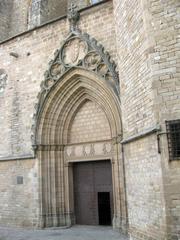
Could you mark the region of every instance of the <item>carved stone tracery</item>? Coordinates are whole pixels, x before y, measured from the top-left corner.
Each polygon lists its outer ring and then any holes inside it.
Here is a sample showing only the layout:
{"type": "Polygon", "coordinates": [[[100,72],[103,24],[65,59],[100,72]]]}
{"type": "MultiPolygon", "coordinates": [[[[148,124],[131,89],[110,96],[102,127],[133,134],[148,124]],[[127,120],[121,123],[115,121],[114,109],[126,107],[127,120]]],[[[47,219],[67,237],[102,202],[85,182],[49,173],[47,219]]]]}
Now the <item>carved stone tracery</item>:
{"type": "Polygon", "coordinates": [[[38,97],[39,99],[38,104],[36,108],[37,110],[36,115],[40,110],[47,94],[55,83],[58,81],[60,81],[64,74],[72,68],[74,67],[86,69],[86,70],[95,72],[99,76],[101,77],[112,90],[119,98],[119,80],[115,62],[111,60],[110,55],[106,52],[104,50],[103,46],[96,41],[96,40],[92,38],[87,34],[82,34],[79,29],[75,31],[71,32],[60,49],[56,50],[54,54],[54,60],[49,61],[49,69],[45,72],[44,76],[44,80],[41,84],[41,91],[38,97]]]}
{"type": "Polygon", "coordinates": [[[48,93],[54,84],[62,79],[63,75],[73,67],[86,69],[86,70],[95,72],[96,74],[100,76],[102,80],[104,80],[116,95],[119,98],[119,80],[115,62],[110,57],[109,53],[105,52],[104,47],[100,44],[93,38],[92,38],[86,33],[81,33],[81,31],[74,27],[67,38],[63,43],[61,48],[56,50],[54,54],[54,59],[49,62],[49,69],[45,72],[44,76],[44,80],[41,84],[41,91],[38,97],[38,103],[36,107],[36,116],[41,108],[45,98],[48,93]]]}
{"type": "Polygon", "coordinates": [[[81,64],[82,59],[85,57],[88,51],[88,45],[83,41],[79,38],[77,37],[73,37],[75,38],[70,38],[64,45],[61,52],[61,56],[59,57],[63,58],[61,60],[63,64],[67,67],[70,67],[75,66],[81,64]]]}

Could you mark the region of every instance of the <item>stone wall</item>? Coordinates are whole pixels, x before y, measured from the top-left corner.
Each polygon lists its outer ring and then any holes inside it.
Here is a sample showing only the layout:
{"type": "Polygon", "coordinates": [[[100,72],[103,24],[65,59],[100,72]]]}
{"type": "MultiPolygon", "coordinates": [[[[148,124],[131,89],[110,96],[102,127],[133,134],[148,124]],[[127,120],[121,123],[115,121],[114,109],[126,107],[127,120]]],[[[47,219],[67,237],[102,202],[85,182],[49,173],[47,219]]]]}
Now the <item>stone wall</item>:
{"type": "MultiPolygon", "coordinates": [[[[40,90],[40,83],[44,78],[43,74],[48,67],[48,63],[53,57],[54,51],[61,46],[61,44],[68,34],[69,26],[67,20],[62,20],[26,34],[5,43],[0,46],[0,56],[2,60],[2,66],[8,75],[6,88],[0,96],[0,111],[3,112],[3,117],[0,118],[0,129],[1,133],[0,137],[0,141],[5,143],[0,145],[0,154],[2,158],[9,157],[16,157],[32,155],[31,140],[31,131],[34,107],[37,100],[36,96],[40,90]],[[20,56],[17,58],[10,55],[11,52],[17,53],[20,56]]],[[[111,2],[98,6],[83,13],[80,24],[82,31],[87,32],[93,37],[103,44],[110,53],[115,60],[116,53],[114,39],[113,37],[115,33],[113,22],[113,17],[112,12],[113,10],[111,2]],[[88,25],[90,21],[92,24],[88,25]],[[104,22],[103,26],[100,25],[104,22]],[[108,40],[106,36],[109,36],[108,40]]]]}
{"type": "Polygon", "coordinates": [[[2,41],[10,37],[18,34],[27,30],[28,18],[29,4],[29,0],[3,0],[1,1],[0,2],[0,15],[1,19],[0,26],[0,41],[2,41]]]}
{"type": "MultiPolygon", "coordinates": [[[[44,73],[48,68],[48,62],[53,59],[55,50],[60,47],[63,40],[67,37],[69,30],[69,25],[67,19],[64,19],[45,26],[36,30],[32,31],[8,41],[0,45],[1,73],[7,73],[7,80],[2,92],[0,92],[0,112],[2,113],[0,117],[0,144],[0,159],[13,159],[10,161],[1,161],[0,166],[2,174],[0,175],[1,189],[0,206],[4,206],[0,209],[1,223],[12,225],[30,226],[34,225],[33,221],[38,210],[39,204],[37,207],[38,196],[31,193],[39,192],[35,190],[37,178],[32,175],[36,174],[35,160],[22,160],[25,158],[29,159],[33,157],[31,138],[31,129],[33,121],[34,106],[37,101],[37,95],[40,90],[40,84],[44,77],[44,73]],[[14,180],[18,176],[24,176],[24,185],[15,185],[14,180]],[[17,197],[17,211],[11,203],[13,196],[17,197]],[[23,165],[23,168],[18,168],[17,164],[23,165]],[[3,184],[7,176],[7,183],[3,184]],[[10,206],[4,205],[6,201],[10,206]],[[12,211],[15,212],[12,218],[12,211]],[[13,161],[15,158],[20,160],[13,161]],[[24,217],[27,220],[24,222],[24,217]]],[[[87,32],[93,37],[97,39],[110,53],[112,57],[116,57],[115,41],[114,37],[115,31],[113,21],[113,10],[112,3],[111,2],[98,6],[83,12],[80,23],[80,27],[82,31],[87,32]],[[102,26],[102,21],[105,24],[102,26]]]]}
{"type": "MultiPolygon", "coordinates": [[[[68,4],[72,2],[68,0],[11,0],[0,0],[0,16],[1,20],[0,25],[0,42],[8,38],[19,34],[23,32],[58,18],[67,15],[68,4]]],[[[74,1],[77,5],[79,9],[81,9],[96,3],[101,2],[101,0],[91,1],[90,0],[84,1],[85,0],[79,1],[74,1]]]]}
{"type": "Polygon", "coordinates": [[[67,0],[58,0],[60,1],[54,0],[32,0],[30,5],[29,8],[29,9],[28,28],[31,29],[43,24],[54,19],[58,18],[67,14],[67,0]]]}
{"type": "Polygon", "coordinates": [[[0,163],[0,210],[0,225],[13,226],[33,227],[37,226],[38,218],[38,179],[36,162],[33,158],[33,160],[15,161],[6,161],[0,163]]]}
{"type": "Polygon", "coordinates": [[[9,37],[16,35],[23,32],[27,30],[28,18],[28,14],[29,4],[30,0],[14,0],[12,1],[13,3],[12,12],[10,12],[10,15],[11,17],[9,21],[10,21],[10,28],[9,37]]]}
{"type": "Polygon", "coordinates": [[[65,15],[67,14],[67,0],[58,0],[60,1],[54,0],[43,0],[45,1],[41,1],[41,24],[65,15]]]}
{"type": "Polygon", "coordinates": [[[105,114],[101,108],[101,107],[97,105],[97,104],[90,101],[87,101],[79,110],[74,118],[70,128],[69,139],[69,143],[77,143],[100,140],[111,139],[111,132],[109,124],[105,114]]]}
{"type": "Polygon", "coordinates": [[[162,177],[161,162],[161,158],[157,154],[158,151],[157,146],[157,139],[156,135],[151,135],[151,136],[140,139],[125,145],[124,147],[125,159],[126,178],[127,194],[127,200],[129,223],[129,232],[131,236],[131,239],[146,239],[161,240],[165,239],[166,233],[166,218],[165,205],[163,193],[164,193],[162,177]]]}
{"type": "MultiPolygon", "coordinates": [[[[137,0],[113,0],[114,14],[111,1],[82,12],[79,26],[82,31],[87,32],[101,43],[118,64],[120,83],[120,92],[122,112],[123,134],[123,140],[144,132],[160,123],[162,131],[166,131],[165,126],[165,120],[180,119],[179,102],[180,91],[179,74],[179,62],[177,52],[179,46],[177,16],[178,0],[157,1],[137,0]]],[[[43,79],[44,72],[48,67],[48,63],[53,57],[54,52],[61,44],[68,34],[69,26],[66,18],[53,23],[15,38],[0,45],[0,53],[1,63],[0,76],[7,74],[7,78],[3,87],[0,92],[0,133],[0,159],[29,158],[33,156],[31,145],[31,129],[35,103],[37,102],[36,96],[40,90],[40,84],[43,79]]],[[[160,135],[160,149],[158,149],[157,135],[153,133],[152,135],[144,135],[141,139],[124,143],[124,159],[126,175],[127,198],[129,230],[132,239],[165,239],[166,232],[175,239],[178,239],[180,220],[179,201],[180,197],[179,190],[180,180],[179,175],[180,161],[169,162],[166,134],[160,135]],[[157,152],[161,149],[161,155],[157,152]]],[[[17,220],[17,225],[33,225],[37,208],[36,201],[38,197],[30,194],[37,186],[35,160],[18,160],[20,161],[0,162],[0,167],[2,174],[0,174],[0,182],[4,183],[7,176],[7,183],[0,186],[1,190],[0,206],[2,206],[0,215],[3,223],[12,224],[17,220]],[[3,204],[6,202],[11,202],[14,195],[17,196],[17,210],[16,215],[17,219],[11,220],[11,212],[15,209],[3,204]],[[13,185],[17,176],[24,176],[24,185],[13,185]],[[21,216],[27,216],[26,222],[20,221],[21,216]],[[33,200],[27,207],[27,197],[33,200]],[[19,195],[22,199],[19,204],[19,195]],[[29,215],[32,210],[33,214],[29,215]]],[[[39,25],[41,20],[46,21],[46,17],[41,19],[41,13],[38,8],[34,26],[39,25]]],[[[27,16],[23,10],[22,31],[27,16]]],[[[49,21],[53,16],[53,8],[47,14],[49,21]]],[[[2,30],[8,25],[5,19],[1,26],[2,30]]],[[[14,9],[15,16],[18,16],[18,9],[14,9]]],[[[28,2],[24,1],[24,10],[28,2]]]]}
{"type": "MultiPolygon", "coordinates": [[[[154,108],[157,120],[161,124],[162,132],[166,132],[165,121],[168,120],[173,120],[180,119],[180,75],[179,68],[180,70],[179,51],[179,27],[178,22],[179,0],[169,1],[147,1],[144,5],[145,12],[148,12],[147,27],[153,43],[154,43],[154,52],[151,59],[152,76],[153,82],[152,86],[155,98],[155,108],[154,108]]],[[[172,235],[172,239],[180,239],[180,193],[179,189],[180,183],[180,162],[177,158],[170,162],[168,150],[167,139],[166,133],[160,136],[160,147],[164,179],[165,199],[166,199],[168,228],[169,235],[172,235]]]]}
{"type": "Polygon", "coordinates": [[[9,29],[10,25],[10,13],[12,9],[12,2],[8,0],[1,0],[0,3],[0,20],[1,18],[0,25],[0,41],[1,41],[7,38],[8,36],[9,29]]]}
{"type": "MultiPolygon", "coordinates": [[[[123,118],[124,139],[135,134],[142,133],[150,127],[160,124],[162,133],[166,131],[165,124],[165,120],[180,119],[179,90],[179,71],[178,50],[179,46],[178,37],[177,11],[179,6],[178,1],[135,1],[126,1],[114,1],[114,10],[116,25],[118,57],[121,85],[122,114],[123,118]]],[[[152,196],[151,202],[156,202],[157,198],[156,193],[156,188],[151,188],[145,175],[144,170],[144,165],[149,161],[154,164],[158,163],[162,170],[157,173],[162,180],[157,182],[162,191],[159,200],[165,198],[165,202],[161,203],[163,208],[166,208],[166,212],[162,212],[161,219],[163,221],[156,224],[160,226],[161,231],[169,234],[169,238],[179,239],[179,221],[180,217],[179,206],[179,201],[180,197],[178,188],[179,182],[179,163],[177,160],[170,163],[168,154],[167,137],[165,133],[160,136],[160,149],[157,149],[157,139],[147,138],[142,139],[142,144],[140,150],[137,142],[126,144],[124,148],[126,153],[125,162],[128,162],[127,169],[127,175],[134,162],[141,165],[141,172],[136,172],[139,186],[139,193],[141,188],[147,187],[152,196]],[[146,146],[146,141],[149,141],[149,146],[153,146],[154,152],[153,160],[147,160],[152,154],[152,149],[146,146]],[[137,157],[135,151],[142,151],[137,157]],[[166,220],[167,225],[167,229],[163,227],[166,220]],[[158,155],[158,151],[161,151],[161,155],[158,155]]],[[[135,202],[133,202],[134,197],[132,193],[136,191],[136,187],[132,183],[130,192],[127,191],[128,205],[136,204],[137,205],[133,212],[139,209],[139,213],[137,217],[138,221],[133,222],[131,214],[129,217],[130,228],[134,235],[140,232],[139,239],[140,235],[156,239],[164,238],[155,234],[156,230],[155,224],[150,230],[141,228],[142,224],[137,225],[141,222],[141,210],[146,213],[147,208],[143,207],[149,202],[140,202],[137,197],[135,202]]],[[[149,219],[153,218],[153,212],[149,206],[149,219]]],[[[129,174],[126,181],[129,182],[129,174]]],[[[153,171],[151,168],[151,173],[153,176],[153,171]]],[[[132,213],[130,208],[129,213],[132,213]]]]}
{"type": "Polygon", "coordinates": [[[32,29],[40,25],[41,23],[41,5],[42,1],[40,0],[34,0],[30,1],[28,12],[28,29],[32,29]]]}
{"type": "Polygon", "coordinates": [[[128,137],[134,134],[140,133],[144,130],[149,128],[156,124],[156,120],[153,111],[153,96],[152,89],[151,68],[149,67],[150,55],[152,50],[147,36],[145,23],[143,19],[143,10],[139,0],[133,0],[131,1],[125,0],[121,1],[114,1],[114,9],[116,25],[117,37],[118,61],[119,72],[120,82],[120,89],[122,108],[123,128],[123,132],[124,138],[128,137]]]}

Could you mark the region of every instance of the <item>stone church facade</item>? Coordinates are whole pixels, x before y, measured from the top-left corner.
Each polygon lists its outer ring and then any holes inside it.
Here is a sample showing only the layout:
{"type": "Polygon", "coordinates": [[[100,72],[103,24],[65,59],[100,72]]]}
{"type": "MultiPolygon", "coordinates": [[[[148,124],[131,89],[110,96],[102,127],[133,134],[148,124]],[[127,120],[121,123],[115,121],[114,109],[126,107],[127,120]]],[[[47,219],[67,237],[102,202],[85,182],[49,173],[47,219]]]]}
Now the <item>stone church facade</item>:
{"type": "Polygon", "coordinates": [[[180,239],[180,93],[179,52],[179,27],[178,22],[179,0],[138,0],[74,1],[78,7],[66,1],[29,0],[9,1],[0,1],[0,41],[0,176],[0,225],[42,228],[64,226],[70,226],[75,224],[110,225],[134,239],[160,240],[169,239],[180,239]]]}

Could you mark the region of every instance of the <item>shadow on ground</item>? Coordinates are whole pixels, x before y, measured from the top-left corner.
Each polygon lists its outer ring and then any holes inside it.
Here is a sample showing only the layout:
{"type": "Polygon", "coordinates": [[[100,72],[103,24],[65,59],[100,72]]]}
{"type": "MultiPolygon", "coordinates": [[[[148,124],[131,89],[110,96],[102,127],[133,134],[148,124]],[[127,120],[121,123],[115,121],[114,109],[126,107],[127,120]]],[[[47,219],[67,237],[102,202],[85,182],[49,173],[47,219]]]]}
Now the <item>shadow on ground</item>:
{"type": "Polygon", "coordinates": [[[38,230],[31,230],[15,228],[0,227],[0,240],[127,240],[127,238],[118,232],[113,230],[111,227],[88,226],[73,226],[73,227],[65,229],[59,228],[52,229],[38,230]]]}

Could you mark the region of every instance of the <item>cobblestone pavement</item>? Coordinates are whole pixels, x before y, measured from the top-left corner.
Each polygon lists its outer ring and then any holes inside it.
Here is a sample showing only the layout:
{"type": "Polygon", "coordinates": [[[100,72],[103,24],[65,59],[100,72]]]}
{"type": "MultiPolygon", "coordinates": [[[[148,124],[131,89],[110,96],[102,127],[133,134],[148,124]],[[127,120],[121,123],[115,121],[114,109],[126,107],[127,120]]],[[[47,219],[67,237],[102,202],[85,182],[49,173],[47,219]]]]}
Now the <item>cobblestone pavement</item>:
{"type": "Polygon", "coordinates": [[[15,228],[0,227],[0,240],[128,240],[117,232],[112,230],[112,228],[108,227],[83,226],[73,226],[72,228],[64,229],[57,228],[53,229],[39,230],[31,230],[15,228]]]}

